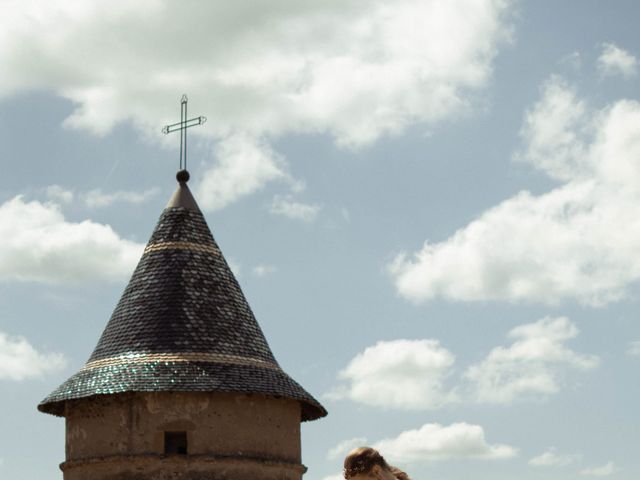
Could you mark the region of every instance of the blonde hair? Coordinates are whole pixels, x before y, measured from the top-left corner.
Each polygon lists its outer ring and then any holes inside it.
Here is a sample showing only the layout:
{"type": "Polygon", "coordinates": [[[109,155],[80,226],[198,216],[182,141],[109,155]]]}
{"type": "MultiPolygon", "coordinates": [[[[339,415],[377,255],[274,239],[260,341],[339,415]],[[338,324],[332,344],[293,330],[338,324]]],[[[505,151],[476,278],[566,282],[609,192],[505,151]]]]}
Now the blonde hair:
{"type": "Polygon", "coordinates": [[[370,473],[374,466],[378,465],[381,468],[390,472],[399,480],[411,480],[409,476],[403,471],[396,467],[389,465],[381,454],[377,450],[370,447],[360,447],[351,451],[346,457],[344,461],[344,471],[343,469],[344,478],[347,480],[359,474],[366,474],[370,473]]]}

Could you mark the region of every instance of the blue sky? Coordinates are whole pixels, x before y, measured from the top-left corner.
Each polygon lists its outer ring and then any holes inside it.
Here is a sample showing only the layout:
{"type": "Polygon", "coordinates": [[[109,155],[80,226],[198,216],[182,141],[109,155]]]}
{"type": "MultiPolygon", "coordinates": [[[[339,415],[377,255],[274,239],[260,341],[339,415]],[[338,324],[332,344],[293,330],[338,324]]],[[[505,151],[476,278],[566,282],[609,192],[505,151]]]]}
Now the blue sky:
{"type": "Polygon", "coordinates": [[[64,458],[64,420],[37,413],[36,404],[87,361],[175,184],[179,139],[160,134],[162,125],[178,120],[180,95],[189,94],[189,113],[208,116],[206,125],[189,130],[190,185],[221,248],[231,264],[281,366],[327,406],[329,417],[303,426],[303,458],[310,480],[334,480],[350,447],[370,443],[416,478],[499,480],[638,478],[640,329],[637,321],[640,269],[640,125],[638,5],[631,1],[449,1],[277,0],[232,6],[226,2],[169,2],[161,0],[93,2],[37,1],[9,2],[0,21],[0,233],[0,386],[4,434],[0,439],[0,477],[21,480],[62,478],[57,466],[64,458]]]}

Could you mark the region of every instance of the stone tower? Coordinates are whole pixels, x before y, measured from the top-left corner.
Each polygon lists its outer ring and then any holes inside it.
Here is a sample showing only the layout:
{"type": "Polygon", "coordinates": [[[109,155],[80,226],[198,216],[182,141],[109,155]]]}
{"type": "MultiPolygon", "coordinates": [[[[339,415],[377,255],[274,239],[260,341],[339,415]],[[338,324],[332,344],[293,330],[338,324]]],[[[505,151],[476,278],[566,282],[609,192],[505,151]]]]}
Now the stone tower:
{"type": "Polygon", "coordinates": [[[305,468],[301,463],[300,422],[326,416],[326,409],[280,368],[238,284],[213,237],[187,185],[188,173],[182,170],[178,175],[178,187],[162,214],[138,264],[95,349],[84,367],[41,402],[38,410],[66,418],[66,459],[61,465],[65,480],[300,480],[305,468]]]}

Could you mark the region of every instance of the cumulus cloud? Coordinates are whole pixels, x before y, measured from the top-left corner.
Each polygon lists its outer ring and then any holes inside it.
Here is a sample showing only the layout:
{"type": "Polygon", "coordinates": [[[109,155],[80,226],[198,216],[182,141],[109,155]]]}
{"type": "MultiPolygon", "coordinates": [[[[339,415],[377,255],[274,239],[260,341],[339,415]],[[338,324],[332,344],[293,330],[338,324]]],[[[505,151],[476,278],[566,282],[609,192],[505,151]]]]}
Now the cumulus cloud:
{"type": "MultiPolygon", "coordinates": [[[[357,354],[337,376],[343,383],[325,395],[332,400],[347,399],[370,406],[410,410],[436,409],[456,402],[494,404],[509,404],[517,400],[547,397],[558,392],[566,383],[571,371],[588,371],[597,367],[600,361],[597,356],[579,353],[569,348],[566,343],[578,336],[579,330],[567,317],[546,317],[534,322],[512,328],[507,337],[513,341],[510,345],[494,347],[481,361],[470,365],[453,379],[455,356],[435,340],[407,340],[381,341],[357,354]]],[[[548,452],[541,461],[551,458],[552,452],[548,452]]]]}
{"type": "Polygon", "coordinates": [[[138,204],[143,203],[158,194],[159,190],[160,189],[154,188],[141,192],[127,191],[104,192],[100,189],[95,189],[85,193],[82,196],[83,201],[88,208],[97,208],[108,207],[116,203],[138,204]]]}
{"type": "Polygon", "coordinates": [[[609,462],[603,466],[597,467],[590,467],[585,469],[581,471],[581,475],[589,476],[593,476],[600,477],[609,476],[619,471],[619,469],[615,466],[613,462],[609,462]]]}
{"type": "Polygon", "coordinates": [[[216,150],[217,163],[214,167],[207,170],[197,188],[200,204],[207,208],[214,210],[223,208],[238,198],[260,190],[267,183],[277,179],[293,181],[287,173],[283,158],[272,150],[267,143],[244,135],[234,135],[218,143],[216,150]]]}
{"type": "Polygon", "coordinates": [[[405,431],[396,437],[382,440],[374,446],[384,452],[386,457],[399,462],[414,462],[437,461],[453,459],[467,459],[490,460],[505,459],[513,457],[517,454],[517,449],[511,446],[502,444],[490,444],[486,442],[484,430],[481,426],[465,423],[456,423],[446,426],[434,423],[424,425],[418,429],[405,431]]]}
{"type": "Polygon", "coordinates": [[[609,76],[620,75],[626,78],[632,77],[636,75],[638,70],[638,61],[636,57],[629,52],[611,43],[604,43],[602,46],[602,52],[597,61],[597,67],[601,74],[609,76]]]}
{"type": "Polygon", "coordinates": [[[130,275],[142,253],[143,245],[123,239],[108,226],[87,220],[78,223],[67,221],[56,204],[35,201],[27,202],[20,195],[0,205],[0,238],[5,239],[0,244],[0,278],[12,280],[41,282],[50,284],[77,283],[94,280],[119,281],[130,275]]]}
{"type": "Polygon", "coordinates": [[[556,450],[552,448],[541,454],[528,460],[529,465],[536,467],[563,467],[574,463],[580,459],[582,455],[574,454],[560,454],[555,451],[556,450]]]}
{"type": "Polygon", "coordinates": [[[367,441],[366,437],[356,437],[341,441],[335,446],[330,449],[327,454],[327,459],[331,460],[335,460],[344,456],[353,449],[362,446],[366,445],[367,441]]]}
{"type": "Polygon", "coordinates": [[[502,42],[510,36],[506,22],[509,0],[463,0],[452,2],[433,0],[400,0],[390,3],[383,0],[279,0],[248,4],[244,2],[188,2],[188,6],[166,0],[94,2],[52,0],[16,2],[0,18],[0,68],[13,73],[0,78],[0,97],[35,89],[52,91],[74,103],[75,109],[64,125],[105,135],[119,122],[130,120],[146,133],[157,134],[159,125],[175,122],[175,105],[173,101],[185,90],[197,104],[197,113],[206,115],[209,121],[193,133],[226,143],[229,137],[248,136],[267,152],[252,159],[257,164],[241,173],[226,161],[228,146],[218,146],[214,163],[209,163],[201,191],[212,191],[202,206],[214,209],[256,191],[263,184],[281,177],[269,151],[270,140],[287,133],[328,134],[341,146],[356,148],[386,135],[395,135],[416,124],[428,125],[465,112],[474,102],[474,95],[489,83],[493,61],[502,42]]]}
{"type": "Polygon", "coordinates": [[[526,150],[515,157],[520,161],[527,162],[536,168],[543,171],[554,179],[566,181],[582,176],[585,170],[585,162],[588,162],[585,145],[582,139],[589,127],[585,114],[587,107],[585,102],[578,98],[576,92],[572,89],[559,77],[553,77],[545,86],[542,98],[534,107],[525,114],[524,123],[521,133],[527,144],[526,150]]]}
{"type": "Polygon", "coordinates": [[[323,480],[344,480],[344,478],[342,474],[338,473],[337,474],[331,475],[330,475],[323,477],[323,480]]]}
{"type": "Polygon", "coordinates": [[[640,103],[629,100],[620,100],[599,110],[592,109],[560,78],[552,77],[543,88],[542,97],[526,115],[521,133],[525,147],[517,156],[519,161],[526,162],[560,182],[559,186],[539,196],[523,191],[492,208],[442,242],[427,243],[413,255],[399,254],[388,267],[399,294],[415,302],[425,301],[438,297],[461,301],[505,300],[554,304],[567,299],[587,305],[598,306],[624,298],[629,285],[640,279],[640,114],[640,103]]]}
{"type": "Polygon", "coordinates": [[[445,389],[445,381],[451,372],[456,357],[434,340],[395,340],[393,341],[381,341],[359,353],[350,362],[337,376],[347,384],[335,389],[327,395],[331,399],[341,399],[345,398],[368,405],[383,407],[416,410],[432,409],[457,400],[455,392],[445,389]]]}
{"type": "Polygon", "coordinates": [[[312,222],[316,217],[322,207],[317,204],[307,204],[293,200],[291,196],[285,196],[275,195],[270,206],[270,211],[272,214],[284,216],[291,219],[300,220],[307,222],[312,222]]]}
{"type": "Polygon", "coordinates": [[[507,347],[496,347],[479,363],[469,367],[463,376],[472,383],[473,391],[472,396],[477,402],[503,404],[509,403],[523,396],[540,395],[544,396],[556,393],[559,389],[564,372],[568,369],[587,370],[594,369],[600,362],[596,356],[580,354],[568,348],[565,343],[577,336],[579,332],[576,326],[566,317],[547,317],[536,322],[519,326],[511,330],[507,336],[514,342],[507,347]]]}
{"type": "Polygon", "coordinates": [[[65,368],[67,361],[63,354],[57,353],[43,353],[39,352],[30,344],[26,338],[18,336],[12,337],[3,332],[0,332],[0,380],[11,380],[18,381],[36,377],[40,377],[45,374],[55,372],[65,368]]]}

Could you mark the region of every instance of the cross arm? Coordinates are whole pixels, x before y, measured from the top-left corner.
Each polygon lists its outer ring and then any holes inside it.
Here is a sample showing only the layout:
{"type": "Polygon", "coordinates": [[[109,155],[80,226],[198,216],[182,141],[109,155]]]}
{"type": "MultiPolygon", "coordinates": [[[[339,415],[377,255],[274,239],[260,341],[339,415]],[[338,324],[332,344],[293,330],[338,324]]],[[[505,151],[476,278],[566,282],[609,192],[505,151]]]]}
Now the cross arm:
{"type": "Polygon", "coordinates": [[[162,132],[166,134],[176,131],[185,129],[193,126],[200,125],[205,123],[207,119],[203,116],[199,116],[185,121],[165,126],[162,128],[162,132]]]}

